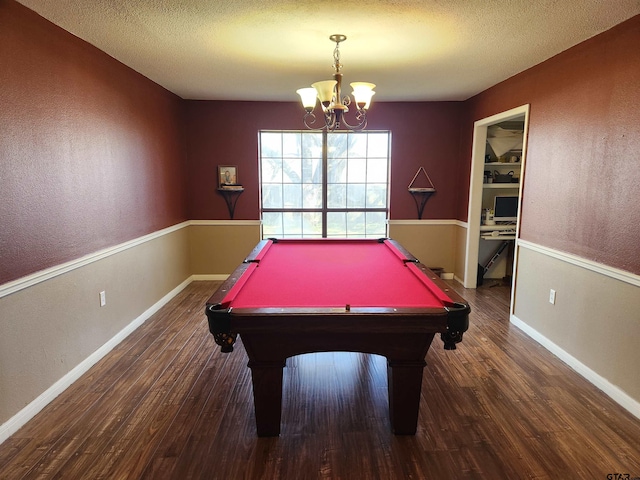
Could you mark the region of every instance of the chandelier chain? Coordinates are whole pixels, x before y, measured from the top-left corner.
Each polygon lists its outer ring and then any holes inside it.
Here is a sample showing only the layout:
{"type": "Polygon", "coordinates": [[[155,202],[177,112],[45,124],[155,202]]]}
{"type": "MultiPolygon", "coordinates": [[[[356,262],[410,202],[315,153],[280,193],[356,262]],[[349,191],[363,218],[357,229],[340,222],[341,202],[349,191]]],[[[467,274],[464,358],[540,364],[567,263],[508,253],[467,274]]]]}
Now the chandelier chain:
{"type": "Polygon", "coordinates": [[[342,65],[340,62],[339,41],[336,41],[336,46],[333,53],[334,61],[333,67],[336,73],[340,73],[341,67],[342,69],[342,65]]]}

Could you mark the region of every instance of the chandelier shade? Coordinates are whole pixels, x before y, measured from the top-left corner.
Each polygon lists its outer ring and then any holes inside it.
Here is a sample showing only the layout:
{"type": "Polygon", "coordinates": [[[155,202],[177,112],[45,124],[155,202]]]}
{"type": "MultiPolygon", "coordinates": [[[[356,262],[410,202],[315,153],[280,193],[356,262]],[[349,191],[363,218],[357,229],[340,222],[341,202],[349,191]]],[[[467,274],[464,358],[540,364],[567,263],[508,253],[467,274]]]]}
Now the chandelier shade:
{"type": "Polygon", "coordinates": [[[317,100],[317,92],[315,88],[311,87],[297,89],[297,93],[300,95],[303,106],[307,112],[311,112],[315,107],[317,100]]]}
{"type": "Polygon", "coordinates": [[[333,101],[334,97],[334,92],[337,81],[335,80],[328,80],[317,82],[312,84],[312,87],[316,90],[318,98],[325,109],[329,107],[333,101]]]}
{"type": "Polygon", "coordinates": [[[313,83],[311,87],[298,89],[297,92],[300,96],[305,112],[303,120],[306,127],[313,130],[326,130],[333,131],[343,126],[351,130],[360,130],[365,128],[367,123],[367,111],[370,107],[372,98],[375,93],[375,84],[367,82],[354,82],[349,85],[353,88],[352,95],[356,110],[355,114],[356,124],[352,125],[348,123],[344,116],[349,110],[352,101],[349,96],[341,97],[341,91],[342,77],[340,59],[339,44],[347,38],[343,35],[336,34],[329,37],[336,45],[334,52],[334,69],[333,80],[326,80],[313,83]],[[325,124],[319,123],[316,127],[317,118],[313,111],[319,98],[322,109],[325,124]]]}
{"type": "Polygon", "coordinates": [[[349,85],[353,88],[352,94],[358,108],[366,110],[369,108],[371,101],[372,97],[375,93],[372,88],[376,88],[374,84],[366,82],[354,82],[349,85]]]}

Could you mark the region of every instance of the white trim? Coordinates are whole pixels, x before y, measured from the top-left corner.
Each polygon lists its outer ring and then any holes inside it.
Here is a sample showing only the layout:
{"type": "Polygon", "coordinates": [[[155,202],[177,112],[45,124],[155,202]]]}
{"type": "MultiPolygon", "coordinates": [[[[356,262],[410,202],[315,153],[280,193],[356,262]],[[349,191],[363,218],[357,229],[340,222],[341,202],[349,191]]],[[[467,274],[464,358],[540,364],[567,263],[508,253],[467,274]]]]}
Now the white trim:
{"type": "Polygon", "coordinates": [[[192,282],[193,277],[189,277],[139,316],[123,329],[60,379],[6,422],[0,426],[0,445],[29,421],[54,399],[70,386],[128,336],[192,282]]]}
{"type": "Polygon", "coordinates": [[[620,281],[636,286],[640,286],[640,275],[635,274],[603,264],[592,261],[578,256],[539,245],[522,239],[518,239],[517,243],[519,247],[525,248],[565,262],[620,281]]]}
{"type": "Polygon", "coordinates": [[[260,226],[262,222],[259,220],[192,220],[188,222],[189,225],[200,226],[260,226]]]}
{"type": "Polygon", "coordinates": [[[27,288],[55,277],[118,253],[176,231],[189,225],[189,222],[183,222],[137,238],[84,256],[26,276],[6,283],[0,286],[0,298],[27,288]]]}
{"type": "Polygon", "coordinates": [[[631,397],[619,388],[572,356],[536,330],[512,314],[510,317],[511,323],[571,367],[575,371],[595,386],[601,390],[613,400],[636,417],[640,419],[640,403],[631,397]]]}
{"type": "Polygon", "coordinates": [[[137,238],[84,256],[34,273],[0,285],[0,298],[4,297],[42,282],[118,253],[174,232],[181,229],[192,225],[203,226],[261,226],[261,220],[189,220],[137,238]]]}
{"type": "MultiPolygon", "coordinates": [[[[261,220],[189,220],[137,238],[81,257],[0,285],[0,298],[4,297],[89,264],[171,233],[189,226],[261,226],[261,220]]],[[[445,225],[455,225],[468,229],[468,224],[459,220],[448,219],[446,220],[388,220],[389,225],[411,225],[422,226],[445,225]]],[[[209,276],[196,276],[203,280],[224,280],[223,275],[211,275],[209,276]]]]}

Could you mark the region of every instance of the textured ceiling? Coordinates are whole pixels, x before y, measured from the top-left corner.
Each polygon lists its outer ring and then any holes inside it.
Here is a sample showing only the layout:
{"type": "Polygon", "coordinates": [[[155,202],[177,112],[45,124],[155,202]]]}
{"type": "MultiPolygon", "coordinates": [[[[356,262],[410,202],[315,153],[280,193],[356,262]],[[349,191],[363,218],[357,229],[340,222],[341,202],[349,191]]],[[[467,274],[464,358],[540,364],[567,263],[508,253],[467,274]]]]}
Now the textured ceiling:
{"type": "Polygon", "coordinates": [[[316,0],[18,0],[23,4],[68,31],[85,40],[169,90],[186,99],[213,99],[297,101],[296,89],[331,77],[334,45],[327,37],[336,32],[349,38],[340,46],[344,82],[369,81],[377,84],[375,101],[463,100],[627,19],[640,13],[640,0],[364,0],[354,1],[316,0]]]}

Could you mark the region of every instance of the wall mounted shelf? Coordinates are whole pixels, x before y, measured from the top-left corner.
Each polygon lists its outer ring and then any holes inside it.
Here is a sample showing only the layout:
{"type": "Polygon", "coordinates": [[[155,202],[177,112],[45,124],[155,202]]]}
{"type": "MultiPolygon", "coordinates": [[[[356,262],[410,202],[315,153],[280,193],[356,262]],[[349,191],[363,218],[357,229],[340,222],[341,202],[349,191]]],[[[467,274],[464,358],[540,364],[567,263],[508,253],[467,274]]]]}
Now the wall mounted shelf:
{"type": "Polygon", "coordinates": [[[240,186],[232,188],[218,188],[217,190],[223,197],[226,203],[229,213],[230,219],[233,219],[236,205],[239,197],[244,191],[244,188],[240,186]]]}
{"type": "Polygon", "coordinates": [[[413,197],[416,204],[418,215],[418,219],[422,219],[424,207],[429,198],[436,192],[432,187],[431,189],[425,188],[409,188],[408,191],[413,197]]]}
{"type": "Polygon", "coordinates": [[[423,167],[420,167],[414,176],[408,187],[408,191],[412,196],[416,204],[418,215],[418,219],[422,219],[424,207],[426,203],[432,195],[437,192],[433,183],[423,167]],[[419,181],[418,177],[419,177],[421,173],[426,181],[427,181],[426,186],[419,186],[423,181],[419,181]]]}

